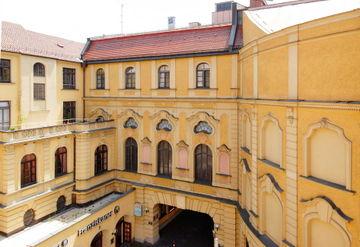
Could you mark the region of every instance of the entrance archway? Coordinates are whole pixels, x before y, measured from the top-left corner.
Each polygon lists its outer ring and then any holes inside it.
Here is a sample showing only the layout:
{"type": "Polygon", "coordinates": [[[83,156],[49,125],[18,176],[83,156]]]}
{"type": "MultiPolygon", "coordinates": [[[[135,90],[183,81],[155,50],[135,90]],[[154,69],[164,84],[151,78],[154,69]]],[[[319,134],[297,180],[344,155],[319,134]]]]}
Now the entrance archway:
{"type": "Polygon", "coordinates": [[[90,246],[93,247],[102,247],[102,241],[103,235],[102,231],[98,233],[93,239],[90,246]]]}
{"type": "Polygon", "coordinates": [[[116,226],[116,233],[115,237],[116,243],[116,247],[128,246],[126,245],[130,243],[131,243],[131,223],[125,221],[123,216],[118,222],[116,226]]]}
{"type": "Polygon", "coordinates": [[[200,246],[205,247],[214,247],[214,239],[213,235],[214,225],[213,219],[207,214],[189,210],[185,210],[163,204],[158,204],[154,206],[158,209],[159,232],[160,237],[153,247],[165,247],[174,245],[179,246],[196,247],[200,246]]]}

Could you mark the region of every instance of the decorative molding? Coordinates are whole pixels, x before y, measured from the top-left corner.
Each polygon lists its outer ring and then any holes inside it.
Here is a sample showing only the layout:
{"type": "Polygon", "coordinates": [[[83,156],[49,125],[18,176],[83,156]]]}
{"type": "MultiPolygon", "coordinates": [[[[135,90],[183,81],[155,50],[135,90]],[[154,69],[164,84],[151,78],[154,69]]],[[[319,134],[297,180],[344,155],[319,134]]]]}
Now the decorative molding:
{"type": "Polygon", "coordinates": [[[175,145],[179,148],[187,148],[190,146],[184,141],[182,140],[175,145]]]}
{"type": "Polygon", "coordinates": [[[158,130],[171,131],[173,128],[170,122],[166,119],[161,119],[159,123],[156,126],[156,130],[158,130]]]}
{"type": "Polygon", "coordinates": [[[304,241],[305,247],[309,246],[308,245],[310,236],[309,235],[308,227],[311,221],[315,219],[322,221],[331,225],[339,231],[343,237],[345,243],[345,247],[351,247],[351,234],[347,229],[346,224],[352,220],[352,218],[346,215],[341,209],[336,206],[334,202],[327,197],[323,196],[319,196],[317,197],[306,200],[301,200],[307,207],[303,215],[304,222],[303,231],[304,241]]]}
{"type": "Polygon", "coordinates": [[[222,144],[221,146],[216,149],[220,152],[224,152],[228,153],[232,151],[231,150],[226,144],[222,144]]]}
{"type": "Polygon", "coordinates": [[[129,117],[124,124],[123,127],[126,128],[136,129],[138,127],[138,123],[136,121],[133,117],[129,117]]]}
{"type": "Polygon", "coordinates": [[[205,121],[199,121],[194,127],[194,133],[199,134],[197,133],[202,133],[209,134],[209,135],[213,133],[213,127],[205,121]]]}
{"type": "Polygon", "coordinates": [[[344,130],[344,129],[332,123],[326,118],[322,118],[320,121],[309,126],[303,140],[304,146],[304,176],[310,176],[310,168],[308,168],[312,165],[310,163],[309,156],[308,158],[310,152],[309,147],[310,149],[309,141],[314,132],[317,129],[325,128],[336,132],[339,136],[343,138],[345,145],[346,158],[345,171],[346,182],[345,186],[347,190],[351,190],[351,181],[352,183],[351,172],[352,167],[351,160],[351,148],[352,144],[350,140],[346,137],[344,130]]]}
{"type": "Polygon", "coordinates": [[[144,138],[140,141],[144,144],[151,144],[152,143],[151,140],[147,137],[144,138]]]}
{"type": "Polygon", "coordinates": [[[142,119],[142,115],[141,115],[134,110],[132,109],[128,109],[124,111],[117,115],[118,118],[120,119],[126,117],[133,117],[135,119],[140,120],[142,119]]]}
{"type": "Polygon", "coordinates": [[[97,119],[100,115],[101,116],[105,119],[103,120],[110,120],[112,116],[107,111],[102,108],[96,108],[96,109],[92,111],[89,115],[89,118],[93,119],[97,119]]]}

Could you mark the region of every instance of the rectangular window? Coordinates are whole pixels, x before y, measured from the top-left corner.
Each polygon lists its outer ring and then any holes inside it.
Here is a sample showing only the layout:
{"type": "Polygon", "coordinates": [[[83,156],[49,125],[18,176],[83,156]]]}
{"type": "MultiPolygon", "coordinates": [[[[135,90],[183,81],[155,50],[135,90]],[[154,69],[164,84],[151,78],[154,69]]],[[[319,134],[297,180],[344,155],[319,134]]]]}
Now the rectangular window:
{"type": "Polygon", "coordinates": [[[6,59],[0,59],[0,83],[10,83],[10,60],[6,59]]]}
{"type": "Polygon", "coordinates": [[[45,84],[41,83],[34,83],[34,100],[45,100],[45,84]]]}
{"type": "Polygon", "coordinates": [[[76,85],[76,71],[75,69],[67,68],[63,68],[63,88],[66,89],[75,89],[76,85]]]}
{"type": "Polygon", "coordinates": [[[63,123],[70,123],[75,122],[76,118],[76,102],[74,101],[70,101],[66,102],[63,102],[63,123]]]}
{"type": "Polygon", "coordinates": [[[8,101],[0,101],[0,130],[8,130],[10,126],[10,105],[8,101]]]}

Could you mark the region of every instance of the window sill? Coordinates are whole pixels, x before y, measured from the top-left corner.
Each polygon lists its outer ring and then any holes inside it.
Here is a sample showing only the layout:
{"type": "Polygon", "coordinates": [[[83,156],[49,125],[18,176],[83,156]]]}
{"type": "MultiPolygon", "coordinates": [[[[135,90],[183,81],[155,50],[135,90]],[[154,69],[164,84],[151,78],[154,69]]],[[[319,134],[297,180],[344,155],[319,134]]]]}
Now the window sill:
{"type": "Polygon", "coordinates": [[[90,91],[110,91],[110,89],[100,89],[92,88],[94,89],[90,89],[90,91]]]}
{"type": "Polygon", "coordinates": [[[104,171],[99,172],[96,174],[94,174],[94,177],[100,176],[104,174],[108,173],[108,170],[104,170],[104,171]]]}
{"type": "Polygon", "coordinates": [[[67,91],[70,90],[75,91],[79,91],[79,89],[75,88],[62,88],[61,90],[67,91]]]}
{"type": "Polygon", "coordinates": [[[187,171],[190,169],[188,168],[180,167],[176,167],[176,169],[180,170],[187,171]]]}
{"type": "Polygon", "coordinates": [[[66,176],[67,175],[71,173],[63,172],[65,173],[57,174],[55,175],[55,179],[66,176]]]}
{"type": "Polygon", "coordinates": [[[194,183],[197,184],[209,186],[212,186],[212,182],[207,181],[203,181],[195,180],[194,183]]]}
{"type": "Polygon", "coordinates": [[[141,89],[133,88],[121,88],[117,90],[122,91],[130,91],[128,92],[135,91],[141,91],[141,89]]]}
{"type": "Polygon", "coordinates": [[[281,164],[278,164],[269,160],[265,159],[257,159],[263,162],[264,164],[269,165],[280,170],[281,170],[285,171],[286,170],[279,165],[281,164]]]}
{"type": "Polygon", "coordinates": [[[215,174],[220,176],[227,177],[231,177],[231,175],[229,174],[221,173],[217,173],[215,174]]]}
{"type": "Polygon", "coordinates": [[[145,165],[153,165],[150,163],[144,162],[140,162],[140,164],[145,165]]]}
{"type": "Polygon", "coordinates": [[[300,177],[308,180],[314,182],[327,186],[343,191],[348,192],[355,194],[356,192],[352,190],[346,189],[347,188],[343,185],[338,184],[325,180],[316,177],[310,176],[306,176],[300,175],[300,177]]]}
{"type": "Polygon", "coordinates": [[[122,170],[125,172],[134,173],[138,173],[138,171],[129,170],[127,169],[122,170]]]}
{"type": "Polygon", "coordinates": [[[156,177],[168,179],[172,179],[172,176],[171,175],[167,175],[157,174],[156,177]]]}
{"type": "Polygon", "coordinates": [[[45,102],[47,100],[45,99],[34,99],[35,102],[45,102]]]}
{"type": "Polygon", "coordinates": [[[32,188],[36,186],[37,184],[37,182],[34,182],[21,186],[20,190],[23,190],[32,188]]]}
{"type": "Polygon", "coordinates": [[[15,82],[7,81],[0,81],[0,85],[3,84],[15,84],[15,82]]]}
{"type": "Polygon", "coordinates": [[[203,90],[204,91],[216,91],[219,89],[217,88],[189,88],[188,90],[192,91],[191,90],[199,91],[203,90]]]}

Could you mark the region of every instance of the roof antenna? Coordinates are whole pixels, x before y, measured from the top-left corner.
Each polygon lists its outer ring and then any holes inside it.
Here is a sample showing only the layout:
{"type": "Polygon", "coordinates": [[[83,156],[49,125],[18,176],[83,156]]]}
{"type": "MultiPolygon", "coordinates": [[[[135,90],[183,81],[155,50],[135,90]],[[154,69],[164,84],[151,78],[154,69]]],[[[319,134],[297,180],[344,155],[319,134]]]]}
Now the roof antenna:
{"type": "Polygon", "coordinates": [[[124,34],[123,29],[123,11],[124,5],[122,1],[121,4],[121,34],[124,34]]]}

